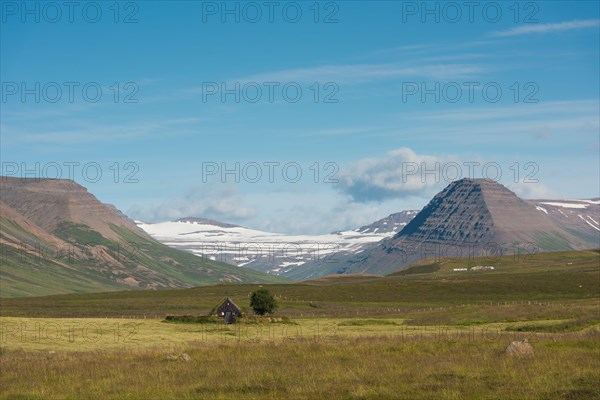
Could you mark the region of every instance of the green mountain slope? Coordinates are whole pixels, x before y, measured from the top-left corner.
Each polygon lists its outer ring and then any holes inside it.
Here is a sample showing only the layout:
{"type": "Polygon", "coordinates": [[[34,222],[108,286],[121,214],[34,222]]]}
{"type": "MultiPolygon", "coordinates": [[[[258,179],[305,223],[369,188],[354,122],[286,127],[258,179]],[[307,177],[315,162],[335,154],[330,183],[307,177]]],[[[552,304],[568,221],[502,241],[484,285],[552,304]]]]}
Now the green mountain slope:
{"type": "Polygon", "coordinates": [[[73,182],[61,180],[15,179],[0,177],[0,297],[34,296],[65,293],[91,292],[133,289],[161,289],[189,287],[219,283],[254,283],[285,282],[285,279],[205,259],[169,247],[158,242],[143,232],[131,221],[113,207],[101,203],[82,187],[73,182]]]}

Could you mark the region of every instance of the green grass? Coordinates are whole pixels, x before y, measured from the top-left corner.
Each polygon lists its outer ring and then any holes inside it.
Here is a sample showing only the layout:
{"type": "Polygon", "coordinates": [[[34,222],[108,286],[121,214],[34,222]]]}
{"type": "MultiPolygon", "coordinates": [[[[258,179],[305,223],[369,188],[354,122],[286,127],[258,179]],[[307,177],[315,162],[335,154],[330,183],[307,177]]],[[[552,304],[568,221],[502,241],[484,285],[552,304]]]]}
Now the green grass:
{"type": "Polygon", "coordinates": [[[27,243],[39,241],[38,237],[22,227],[17,223],[15,221],[0,217],[0,237],[6,238],[5,233],[10,235],[14,237],[18,240],[22,242],[27,243]]]}
{"type": "Polygon", "coordinates": [[[577,331],[600,324],[600,317],[596,312],[596,315],[586,315],[586,316],[574,319],[569,319],[558,323],[544,324],[521,324],[517,326],[509,326],[505,329],[508,331],[529,332],[545,332],[549,333],[566,332],[572,332],[577,331]]]}
{"type": "Polygon", "coordinates": [[[58,237],[68,242],[89,245],[103,245],[109,247],[115,244],[105,238],[99,233],[93,230],[88,225],[74,223],[65,221],[60,223],[54,230],[52,233],[58,237]]]}
{"type": "Polygon", "coordinates": [[[539,245],[540,249],[552,249],[555,251],[559,249],[566,250],[573,250],[567,239],[557,233],[539,232],[534,233],[535,242],[539,245]]]}
{"type": "MultiPolygon", "coordinates": [[[[541,318],[564,317],[561,304],[582,302],[594,306],[600,292],[600,254],[596,251],[546,253],[515,262],[511,256],[497,259],[494,271],[478,271],[452,272],[454,266],[466,264],[465,260],[441,261],[436,272],[380,277],[341,279],[339,284],[335,278],[322,280],[317,284],[298,283],[288,284],[263,284],[276,296],[282,315],[297,316],[363,317],[373,315],[386,315],[409,316],[417,310],[431,309],[430,317],[452,324],[483,320],[491,313],[519,315],[521,309],[528,314],[533,309],[541,318]],[[457,310],[452,313],[446,312],[451,307],[457,310]],[[541,310],[549,310],[546,316],[541,310]],[[537,306],[543,302],[547,307],[537,306]]],[[[58,296],[13,299],[0,298],[0,309],[4,315],[17,316],[72,317],[110,317],[155,315],[205,315],[223,298],[230,297],[242,307],[248,306],[248,294],[260,288],[258,284],[220,285],[188,289],[57,295],[58,296]]],[[[467,261],[477,265],[486,263],[478,259],[467,261]]],[[[585,305],[583,312],[589,312],[590,308],[585,305]]]]}
{"type": "Polygon", "coordinates": [[[400,271],[392,275],[405,275],[418,274],[431,273],[436,272],[440,270],[440,265],[438,264],[429,264],[425,265],[418,265],[408,269],[400,271]]]}

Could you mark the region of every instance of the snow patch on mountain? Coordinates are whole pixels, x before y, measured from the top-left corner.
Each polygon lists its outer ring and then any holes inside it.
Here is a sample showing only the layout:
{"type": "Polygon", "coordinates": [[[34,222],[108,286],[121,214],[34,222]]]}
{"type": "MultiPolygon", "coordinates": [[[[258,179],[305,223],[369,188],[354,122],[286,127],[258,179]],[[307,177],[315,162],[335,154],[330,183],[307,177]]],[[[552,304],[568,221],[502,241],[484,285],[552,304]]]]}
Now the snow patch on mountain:
{"type": "Polygon", "coordinates": [[[405,226],[414,213],[404,215],[397,213],[370,225],[353,230],[335,232],[322,235],[292,235],[262,231],[200,218],[185,218],[177,221],[157,223],[153,224],[136,221],[139,227],[159,241],[169,246],[190,252],[198,256],[239,266],[247,267],[274,274],[281,274],[308,261],[314,261],[338,252],[357,253],[363,250],[365,246],[378,242],[395,234],[405,226]]]}
{"type": "Polygon", "coordinates": [[[575,203],[559,202],[540,202],[540,204],[544,204],[554,206],[566,208],[583,209],[587,208],[588,204],[575,203]]]}

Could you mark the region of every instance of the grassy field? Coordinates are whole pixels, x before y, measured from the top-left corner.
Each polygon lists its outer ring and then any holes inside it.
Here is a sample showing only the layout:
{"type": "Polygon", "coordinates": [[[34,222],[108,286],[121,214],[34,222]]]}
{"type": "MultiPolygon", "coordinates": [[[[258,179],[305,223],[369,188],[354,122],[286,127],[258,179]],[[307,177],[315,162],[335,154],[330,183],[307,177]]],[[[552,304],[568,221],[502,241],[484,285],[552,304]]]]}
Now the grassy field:
{"type": "MultiPolygon", "coordinates": [[[[519,258],[508,256],[494,259],[444,260],[434,263],[439,268],[433,272],[410,274],[406,271],[397,275],[382,277],[344,276],[301,283],[264,285],[278,298],[281,314],[294,317],[315,316],[338,317],[356,315],[387,315],[391,312],[401,317],[410,311],[440,307],[523,305],[542,303],[563,304],[568,302],[598,299],[600,275],[600,254],[597,250],[579,252],[545,253],[519,258]],[[453,272],[454,267],[492,265],[496,268],[491,271],[453,272]]],[[[241,306],[247,306],[249,294],[260,285],[216,285],[189,289],[149,291],[130,291],[92,294],[75,294],[25,298],[0,298],[0,310],[4,315],[31,317],[147,317],[152,316],[163,317],[169,314],[206,314],[224,297],[231,297],[241,306]]],[[[424,266],[416,266],[417,271],[424,266]]]]}
{"type": "Polygon", "coordinates": [[[541,338],[534,343],[536,353],[534,358],[509,358],[502,353],[504,348],[513,336],[508,334],[489,341],[479,337],[470,340],[458,341],[398,337],[381,335],[352,337],[341,337],[318,340],[306,338],[271,342],[207,342],[171,343],[167,346],[79,352],[49,352],[18,350],[2,350],[2,398],[85,398],[96,399],[117,398],[180,399],[184,398],[211,399],[267,398],[316,399],[427,399],[436,398],[461,399],[596,399],[599,395],[598,333],[561,334],[552,338],[541,338]],[[166,356],[186,352],[191,361],[170,361],[166,356]]]}
{"type": "Polygon", "coordinates": [[[597,324],[560,329],[565,324],[565,320],[536,320],[535,326],[524,322],[498,322],[469,326],[447,325],[407,325],[404,319],[380,318],[361,319],[357,318],[340,319],[308,318],[296,319],[283,323],[240,323],[228,325],[222,323],[206,324],[184,323],[172,323],[161,320],[136,320],[103,318],[99,319],[73,318],[36,318],[0,317],[2,349],[7,350],[80,352],[129,349],[137,350],[161,347],[166,353],[171,347],[202,343],[207,345],[226,344],[241,345],[263,343],[276,344],[299,340],[309,340],[317,342],[333,342],[347,338],[382,336],[399,341],[418,339],[425,341],[469,342],[480,339],[494,342],[499,337],[520,340],[526,337],[531,343],[551,336],[548,332],[553,328],[559,333],[584,333],[591,338],[597,331],[597,324]]]}
{"type": "Polygon", "coordinates": [[[283,321],[226,325],[221,323],[201,324],[164,322],[167,314],[204,314],[226,295],[247,308],[247,295],[259,285],[222,285],[190,289],[147,292],[122,292],[0,300],[0,399],[91,398],[148,399],[324,399],[600,399],[600,260],[598,251],[544,254],[524,260],[502,258],[494,261],[495,270],[454,272],[457,267],[491,264],[490,260],[441,260],[426,262],[393,276],[345,276],[287,285],[264,285],[276,295],[281,306],[275,315],[289,317],[283,321]],[[526,338],[533,345],[535,357],[509,357],[503,353],[509,342],[526,338]],[[168,359],[186,353],[190,359],[168,359]]]}

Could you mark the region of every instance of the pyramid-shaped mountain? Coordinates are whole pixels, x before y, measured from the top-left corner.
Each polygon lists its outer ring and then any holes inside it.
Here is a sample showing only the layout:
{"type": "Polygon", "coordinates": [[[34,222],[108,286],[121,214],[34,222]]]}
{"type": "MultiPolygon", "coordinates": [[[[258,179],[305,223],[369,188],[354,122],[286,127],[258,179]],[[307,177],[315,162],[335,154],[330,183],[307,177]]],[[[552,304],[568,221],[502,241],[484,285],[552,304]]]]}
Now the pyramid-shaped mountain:
{"type": "Polygon", "coordinates": [[[579,240],[563,230],[532,205],[518,197],[503,185],[488,179],[463,179],[452,183],[433,198],[427,206],[400,232],[393,239],[397,241],[406,240],[420,242],[425,241],[459,245],[464,244],[479,244],[491,241],[495,243],[514,242],[537,242],[537,236],[556,236],[557,243],[549,246],[544,242],[538,243],[542,248],[551,247],[546,250],[567,250],[566,242],[576,245],[579,240]]]}
{"type": "Polygon", "coordinates": [[[452,183],[434,197],[399,233],[368,250],[338,261],[337,266],[342,273],[360,273],[383,274],[392,272],[424,258],[440,259],[450,257],[490,256],[535,253],[539,252],[594,248],[598,247],[598,240],[569,229],[536,208],[534,204],[521,199],[504,186],[492,180],[484,179],[462,179],[452,183]]]}

